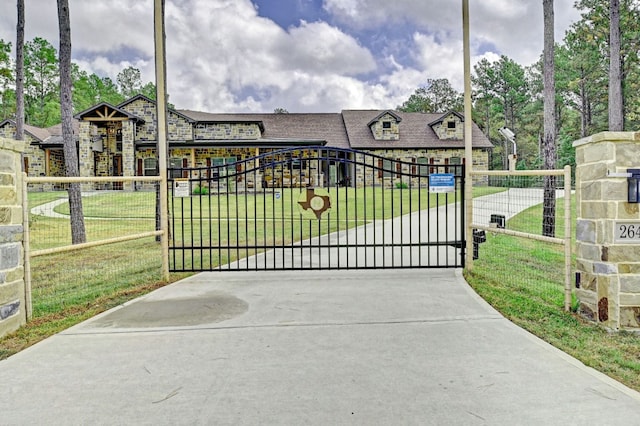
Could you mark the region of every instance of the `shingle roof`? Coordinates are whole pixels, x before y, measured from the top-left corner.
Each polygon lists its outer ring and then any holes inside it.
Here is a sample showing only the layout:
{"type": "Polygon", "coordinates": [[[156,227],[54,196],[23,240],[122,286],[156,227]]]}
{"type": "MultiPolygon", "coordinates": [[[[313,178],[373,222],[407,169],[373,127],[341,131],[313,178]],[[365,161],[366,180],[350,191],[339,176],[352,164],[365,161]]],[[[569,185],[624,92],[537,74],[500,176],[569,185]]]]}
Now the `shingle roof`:
{"type": "MultiPolygon", "coordinates": [[[[362,149],[423,149],[446,148],[464,148],[464,139],[452,139],[440,140],[430,125],[442,121],[444,116],[450,114],[413,113],[379,110],[344,110],[340,113],[270,113],[222,114],[185,110],[178,110],[177,113],[197,123],[255,123],[261,126],[262,134],[258,141],[281,141],[288,144],[298,141],[307,144],[317,140],[319,145],[326,143],[326,147],[362,149]],[[392,113],[402,122],[399,124],[400,140],[388,141],[375,140],[369,126],[371,122],[387,112],[392,113]]],[[[25,125],[26,130],[43,143],[50,144],[61,144],[61,124],[45,129],[25,125]]],[[[492,143],[473,122],[473,148],[493,148],[492,143]]],[[[74,119],[74,134],[78,135],[79,122],[74,119]]]]}
{"type": "Polygon", "coordinates": [[[219,114],[185,110],[180,110],[180,112],[198,122],[224,122],[261,123],[264,129],[262,137],[266,139],[312,140],[327,141],[326,146],[341,148],[350,148],[341,114],[335,113],[293,113],[277,114],[273,113],[267,114],[252,113],[242,114],[219,114]]]}
{"type": "MultiPolygon", "coordinates": [[[[263,138],[280,139],[312,139],[325,140],[328,147],[363,149],[438,148],[464,148],[464,140],[449,139],[440,140],[429,125],[442,120],[446,114],[407,113],[387,110],[344,110],[340,113],[311,113],[259,114],[255,113],[239,114],[221,114],[184,110],[180,110],[181,113],[198,122],[227,122],[260,123],[263,127],[263,138]],[[369,127],[369,123],[388,112],[399,117],[400,139],[396,141],[383,141],[375,140],[369,127]]],[[[473,148],[493,148],[492,144],[474,122],[473,127],[473,148]]]]}
{"type": "MultiPolygon", "coordinates": [[[[444,114],[394,112],[403,120],[399,126],[400,135],[399,140],[391,141],[383,141],[375,140],[371,131],[367,124],[384,111],[378,110],[343,110],[342,114],[351,148],[358,149],[388,149],[411,148],[415,149],[454,148],[464,148],[464,139],[452,139],[440,140],[429,124],[437,122],[444,114]]],[[[473,123],[472,139],[474,148],[493,148],[492,144],[475,123],[473,123]]]]}

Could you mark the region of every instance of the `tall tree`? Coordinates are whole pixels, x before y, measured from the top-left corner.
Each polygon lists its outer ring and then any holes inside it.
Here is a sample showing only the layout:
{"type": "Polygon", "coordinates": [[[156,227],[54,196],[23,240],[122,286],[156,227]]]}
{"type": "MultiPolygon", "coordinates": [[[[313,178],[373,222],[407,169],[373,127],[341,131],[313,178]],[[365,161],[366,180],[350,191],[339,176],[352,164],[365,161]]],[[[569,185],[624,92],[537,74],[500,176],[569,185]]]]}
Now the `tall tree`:
{"type": "Polygon", "coordinates": [[[141,75],[140,70],[132,66],[129,66],[121,71],[117,76],[117,81],[120,92],[125,98],[129,98],[141,93],[142,85],[141,75]]]}
{"type": "Polygon", "coordinates": [[[498,137],[496,131],[501,127],[506,126],[520,136],[520,126],[525,109],[531,101],[529,86],[525,74],[524,68],[511,59],[503,55],[500,59],[491,63],[486,58],[474,66],[474,75],[471,82],[475,85],[474,95],[477,107],[482,109],[486,134],[503,141],[503,145],[497,147],[494,151],[494,159],[499,161],[493,166],[506,168],[508,162],[509,144],[503,139],[498,137]]]}
{"type": "MultiPolygon", "coordinates": [[[[71,72],[71,33],[68,0],[57,0],[60,40],[60,104],[62,123],[62,132],[66,173],[70,177],[79,176],[79,169],[77,148],[73,133],[72,77],[71,72]]],[[[69,198],[72,244],[86,243],[86,238],[81,195],[81,187],[79,183],[71,183],[68,192],[69,198]]]]}
{"type": "Polygon", "coordinates": [[[609,130],[614,131],[622,131],[624,127],[624,114],[622,84],[621,49],[620,16],[620,4],[619,0],[610,0],[610,34],[609,57],[610,62],[609,71],[609,130]]]}
{"type": "Polygon", "coordinates": [[[25,118],[24,99],[24,37],[25,25],[24,0],[17,0],[17,23],[16,62],[16,89],[15,87],[16,93],[16,140],[22,140],[24,136],[24,122],[25,118]]]}
{"type": "Polygon", "coordinates": [[[37,37],[25,44],[24,60],[25,68],[25,91],[26,121],[30,124],[41,127],[47,127],[59,122],[59,108],[57,92],[59,84],[59,75],[57,53],[55,49],[47,40],[37,37]]]}
{"type": "Polygon", "coordinates": [[[100,102],[106,102],[113,105],[117,105],[126,99],[120,94],[117,87],[109,77],[101,78],[95,74],[89,74],[85,71],[80,69],[76,64],[72,64],[73,94],[73,106],[76,113],[91,107],[100,102]]]}
{"type": "Polygon", "coordinates": [[[11,108],[12,113],[12,103],[7,101],[11,98],[10,92],[12,91],[13,75],[12,64],[10,55],[11,49],[11,43],[0,39],[0,106],[2,110],[0,114],[0,119],[8,117],[12,115],[9,110],[11,108]]]}
{"type": "MultiPolygon", "coordinates": [[[[555,169],[557,161],[556,146],[555,92],[554,29],[554,7],[553,0],[543,0],[544,32],[543,70],[544,82],[544,132],[542,145],[544,166],[545,169],[555,169]]],[[[545,176],[544,185],[542,235],[551,237],[555,236],[555,176],[545,176]]]]}
{"type": "Polygon", "coordinates": [[[439,79],[428,79],[426,85],[417,89],[402,105],[396,109],[406,112],[418,112],[431,113],[446,112],[450,110],[461,111],[463,106],[463,98],[461,93],[454,89],[446,78],[439,79]]]}

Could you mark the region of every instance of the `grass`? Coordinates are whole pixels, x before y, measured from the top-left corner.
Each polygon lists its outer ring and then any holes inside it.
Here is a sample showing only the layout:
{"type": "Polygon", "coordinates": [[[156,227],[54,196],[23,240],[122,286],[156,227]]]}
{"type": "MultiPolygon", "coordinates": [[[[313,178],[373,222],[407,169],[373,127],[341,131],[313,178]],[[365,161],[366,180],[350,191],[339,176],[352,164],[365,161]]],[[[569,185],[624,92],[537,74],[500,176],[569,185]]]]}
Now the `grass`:
{"type": "MultiPolygon", "coordinates": [[[[473,271],[465,273],[465,278],[478,294],[511,321],[593,368],[602,372],[632,388],[640,391],[640,336],[629,332],[610,333],[595,324],[585,320],[575,312],[564,312],[563,307],[563,248],[556,245],[503,235],[487,233],[487,242],[481,245],[479,259],[475,261],[473,271]],[[508,256],[509,262],[503,261],[508,256]]],[[[508,225],[511,230],[540,233],[542,212],[541,206],[536,206],[513,218],[508,225]]],[[[558,237],[562,236],[562,220],[558,224],[558,237]]],[[[559,202],[558,209],[562,208],[559,202]]]]}

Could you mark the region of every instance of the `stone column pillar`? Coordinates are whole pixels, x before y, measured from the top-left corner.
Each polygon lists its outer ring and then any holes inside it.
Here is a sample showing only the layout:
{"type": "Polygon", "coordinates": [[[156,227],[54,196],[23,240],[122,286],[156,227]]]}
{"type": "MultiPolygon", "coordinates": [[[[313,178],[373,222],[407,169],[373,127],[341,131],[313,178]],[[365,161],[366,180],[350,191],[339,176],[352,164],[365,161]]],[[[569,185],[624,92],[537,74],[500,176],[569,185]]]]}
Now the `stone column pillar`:
{"type": "MultiPolygon", "coordinates": [[[[135,152],[134,127],[133,121],[124,121],[122,124],[122,136],[123,176],[135,176],[136,164],[135,152]]],[[[134,188],[133,182],[126,182],[123,186],[124,190],[132,191],[134,188]]]]}
{"type": "MultiPolygon", "coordinates": [[[[91,123],[87,121],[80,121],[79,126],[79,150],[78,154],[79,160],[79,175],[83,177],[91,177],[95,176],[94,163],[93,140],[91,134],[91,123]]],[[[82,184],[82,190],[85,191],[95,189],[95,184],[82,184]]]]}
{"type": "Polygon", "coordinates": [[[575,142],[577,167],[576,172],[577,212],[576,241],[576,282],[581,314],[612,330],[627,329],[640,330],[640,204],[627,202],[627,179],[624,175],[628,168],[640,168],[640,132],[602,132],[575,142]]]}
{"type": "Polygon", "coordinates": [[[22,199],[23,184],[21,160],[21,154],[24,150],[24,142],[0,138],[0,337],[15,330],[26,322],[29,308],[25,289],[24,270],[24,256],[23,241],[24,235],[22,199]]]}

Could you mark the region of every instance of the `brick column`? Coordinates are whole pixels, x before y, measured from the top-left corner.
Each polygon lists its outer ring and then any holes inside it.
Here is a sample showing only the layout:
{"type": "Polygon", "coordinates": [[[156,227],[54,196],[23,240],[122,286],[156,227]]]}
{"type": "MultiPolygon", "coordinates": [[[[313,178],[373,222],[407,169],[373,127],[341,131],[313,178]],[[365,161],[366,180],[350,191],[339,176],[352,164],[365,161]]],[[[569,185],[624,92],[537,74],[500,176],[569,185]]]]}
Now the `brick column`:
{"type": "Polygon", "coordinates": [[[577,292],[580,304],[580,313],[612,330],[627,329],[640,330],[640,233],[629,233],[630,228],[640,230],[640,204],[627,203],[627,179],[624,175],[628,168],[640,168],[640,132],[602,132],[575,142],[577,167],[576,174],[577,214],[576,237],[576,278],[579,282],[577,292]]]}
{"type": "Polygon", "coordinates": [[[21,154],[24,150],[24,142],[0,138],[0,337],[15,330],[27,322],[28,310],[25,288],[24,274],[23,235],[24,237],[22,198],[23,184],[21,154]]]}

